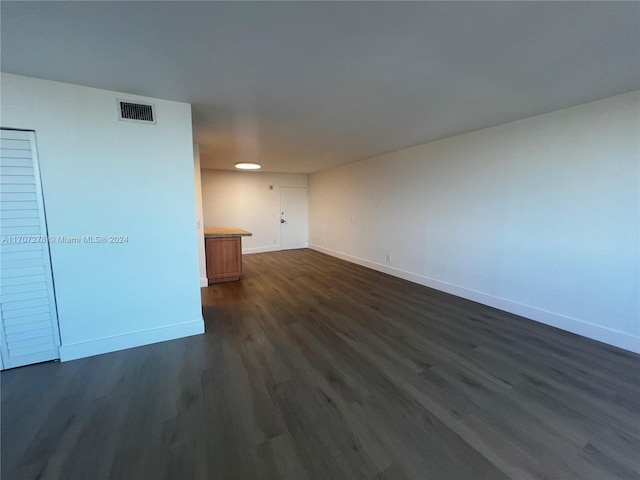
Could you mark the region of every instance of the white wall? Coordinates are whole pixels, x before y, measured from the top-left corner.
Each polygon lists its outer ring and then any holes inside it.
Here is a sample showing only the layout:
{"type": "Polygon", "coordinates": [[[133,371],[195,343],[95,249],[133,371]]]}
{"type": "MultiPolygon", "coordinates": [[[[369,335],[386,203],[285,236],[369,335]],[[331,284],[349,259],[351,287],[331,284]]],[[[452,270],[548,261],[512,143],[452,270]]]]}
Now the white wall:
{"type": "Polygon", "coordinates": [[[49,236],[119,235],[128,236],[127,244],[50,244],[62,343],[61,358],[66,360],[203,332],[200,298],[195,210],[194,169],[190,105],[7,74],[2,74],[1,126],[35,130],[39,154],[49,236]],[[117,121],[116,98],[151,100],[156,106],[157,126],[117,121]]]}
{"type": "Polygon", "coordinates": [[[531,118],[422,145],[310,175],[310,242],[312,248],[429,286],[637,352],[640,348],[639,222],[640,92],[634,92],[531,118]]]}
{"type": "Polygon", "coordinates": [[[196,213],[197,235],[199,263],[200,285],[202,287],[208,287],[208,280],[206,272],[206,258],[204,236],[204,224],[203,207],[202,194],[201,175],[200,160],[199,145],[194,143],[193,148],[194,170],[195,198],[196,204],[196,213]]]}
{"type": "Polygon", "coordinates": [[[308,175],[288,174],[275,174],[256,172],[242,172],[202,169],[202,178],[203,202],[205,227],[237,227],[253,232],[253,237],[244,237],[242,241],[243,253],[253,253],[280,250],[280,187],[308,187],[308,175]],[[273,190],[268,189],[271,184],[273,190]]]}

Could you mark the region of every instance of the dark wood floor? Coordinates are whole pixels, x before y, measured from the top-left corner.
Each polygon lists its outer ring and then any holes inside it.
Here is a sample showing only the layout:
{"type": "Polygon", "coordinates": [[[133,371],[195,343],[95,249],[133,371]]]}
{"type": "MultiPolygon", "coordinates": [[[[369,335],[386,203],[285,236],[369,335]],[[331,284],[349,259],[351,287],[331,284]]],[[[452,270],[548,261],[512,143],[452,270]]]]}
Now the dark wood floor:
{"type": "Polygon", "coordinates": [[[211,286],[202,291],[207,334],[71,362],[42,364],[2,373],[2,478],[127,479],[230,479],[234,478],[333,479],[383,478],[388,479],[579,479],[640,478],[640,357],[620,350],[310,251],[301,250],[245,256],[243,281],[211,286]]]}

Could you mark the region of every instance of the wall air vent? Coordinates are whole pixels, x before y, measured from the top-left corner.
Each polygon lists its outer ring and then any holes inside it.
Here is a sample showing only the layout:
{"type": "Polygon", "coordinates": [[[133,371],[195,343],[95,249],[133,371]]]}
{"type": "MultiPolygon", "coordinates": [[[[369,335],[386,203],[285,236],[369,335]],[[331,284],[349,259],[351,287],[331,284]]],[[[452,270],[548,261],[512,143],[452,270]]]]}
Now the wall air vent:
{"type": "Polygon", "coordinates": [[[156,124],[155,108],[154,104],[148,103],[135,102],[119,99],[117,100],[118,112],[118,119],[122,121],[127,121],[139,123],[156,124]]]}

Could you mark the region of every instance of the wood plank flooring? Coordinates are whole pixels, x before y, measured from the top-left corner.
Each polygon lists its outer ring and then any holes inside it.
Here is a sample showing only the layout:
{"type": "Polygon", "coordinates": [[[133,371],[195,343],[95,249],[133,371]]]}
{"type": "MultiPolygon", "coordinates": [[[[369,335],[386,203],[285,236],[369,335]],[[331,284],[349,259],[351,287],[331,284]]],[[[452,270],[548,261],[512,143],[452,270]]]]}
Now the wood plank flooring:
{"type": "Polygon", "coordinates": [[[640,479],[640,356],[307,250],[245,255],[242,281],[210,286],[202,291],[207,334],[65,363],[39,364],[2,373],[2,479],[372,479],[640,479]]]}

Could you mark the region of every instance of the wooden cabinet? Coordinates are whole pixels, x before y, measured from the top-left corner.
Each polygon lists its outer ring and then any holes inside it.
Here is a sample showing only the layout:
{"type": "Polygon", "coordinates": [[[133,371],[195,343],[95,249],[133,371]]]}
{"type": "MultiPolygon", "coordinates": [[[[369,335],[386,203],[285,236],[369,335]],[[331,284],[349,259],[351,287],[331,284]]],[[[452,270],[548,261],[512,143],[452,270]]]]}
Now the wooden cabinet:
{"type": "Polygon", "coordinates": [[[208,284],[230,281],[239,280],[241,275],[242,265],[241,236],[235,237],[227,237],[205,238],[206,262],[208,284]]]}

